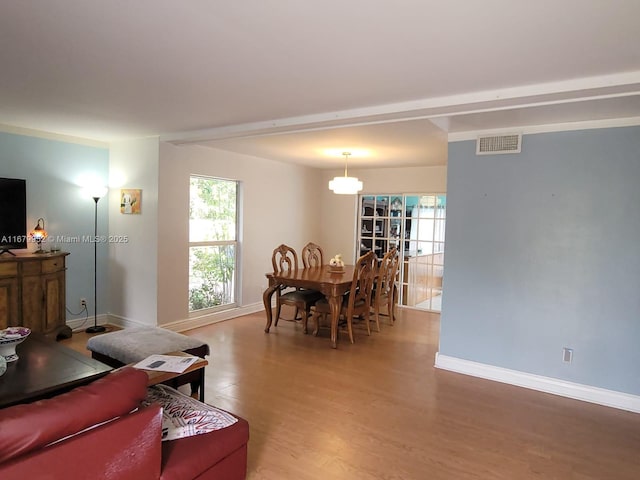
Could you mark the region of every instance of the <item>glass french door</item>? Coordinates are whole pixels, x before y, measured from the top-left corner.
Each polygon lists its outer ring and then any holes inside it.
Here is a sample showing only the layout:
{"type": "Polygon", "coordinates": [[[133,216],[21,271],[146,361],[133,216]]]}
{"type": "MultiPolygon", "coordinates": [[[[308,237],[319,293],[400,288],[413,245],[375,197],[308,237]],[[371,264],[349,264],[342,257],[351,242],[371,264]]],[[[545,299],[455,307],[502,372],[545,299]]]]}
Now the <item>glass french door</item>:
{"type": "Polygon", "coordinates": [[[358,256],[373,250],[380,259],[392,248],[397,247],[401,261],[398,274],[399,294],[399,304],[437,312],[441,311],[442,281],[444,266],[444,239],[446,215],[446,195],[441,193],[422,193],[420,194],[389,194],[361,195],[358,223],[358,239],[356,251],[358,256]]]}

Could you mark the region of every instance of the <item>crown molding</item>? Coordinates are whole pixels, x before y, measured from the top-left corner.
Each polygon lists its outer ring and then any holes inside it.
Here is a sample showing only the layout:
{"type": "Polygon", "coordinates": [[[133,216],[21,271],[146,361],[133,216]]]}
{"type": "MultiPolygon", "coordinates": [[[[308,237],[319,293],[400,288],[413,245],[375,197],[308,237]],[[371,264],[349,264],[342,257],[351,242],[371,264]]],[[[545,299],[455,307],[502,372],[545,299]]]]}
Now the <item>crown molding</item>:
{"type": "Polygon", "coordinates": [[[6,133],[33,137],[82,145],[100,148],[109,148],[109,143],[107,143],[95,140],[84,138],[49,132],[3,124],[0,124],[0,132],[6,133]]]}

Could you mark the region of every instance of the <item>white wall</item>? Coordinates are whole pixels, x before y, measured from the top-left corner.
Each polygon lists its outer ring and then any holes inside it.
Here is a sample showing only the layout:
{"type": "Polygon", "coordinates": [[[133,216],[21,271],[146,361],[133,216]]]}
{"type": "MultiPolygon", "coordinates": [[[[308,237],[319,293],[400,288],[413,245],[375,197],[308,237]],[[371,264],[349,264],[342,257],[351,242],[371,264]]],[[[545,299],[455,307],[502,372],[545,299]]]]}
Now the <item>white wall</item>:
{"type": "MultiPolygon", "coordinates": [[[[176,146],[166,143],[160,143],[159,203],[160,215],[158,219],[158,324],[163,325],[186,322],[188,318],[188,226],[189,175],[195,174],[241,181],[242,226],[241,239],[243,247],[242,252],[241,291],[238,300],[239,306],[261,305],[263,291],[266,287],[265,273],[271,270],[271,256],[273,249],[283,242],[300,251],[308,241],[319,242],[321,228],[318,219],[321,203],[319,199],[319,171],[311,168],[292,165],[200,146],[176,146]]],[[[212,315],[204,319],[194,321],[215,321],[218,316],[212,315]]]]}
{"type": "Polygon", "coordinates": [[[158,212],[158,169],[159,143],[157,137],[112,143],[110,147],[109,185],[109,234],[113,241],[109,243],[109,309],[110,321],[123,325],[156,325],[157,317],[157,279],[158,241],[157,234],[158,212]],[[141,214],[120,214],[120,188],[142,189],[141,214]],[[129,242],[118,243],[125,235],[129,242]]]}
{"type": "MultiPolygon", "coordinates": [[[[319,243],[329,258],[338,253],[342,253],[344,259],[352,263],[355,259],[356,228],[357,210],[357,196],[349,195],[337,195],[328,189],[328,182],[337,175],[342,175],[343,171],[336,170],[332,171],[321,171],[318,187],[320,191],[317,204],[321,206],[320,224],[322,225],[319,243]]],[[[358,177],[364,184],[362,193],[398,194],[435,192],[440,193],[446,192],[446,182],[447,170],[445,166],[429,167],[383,168],[379,169],[357,170],[349,169],[349,175],[358,177]]]]}
{"type": "MultiPolygon", "coordinates": [[[[237,300],[240,315],[249,309],[262,309],[262,293],[266,287],[265,273],[271,271],[271,253],[281,242],[292,246],[299,252],[308,241],[319,243],[330,257],[341,252],[347,260],[352,259],[355,251],[356,196],[337,196],[327,189],[328,181],[342,171],[325,171],[199,146],[176,146],[153,138],[111,144],[110,235],[128,235],[129,244],[110,244],[110,312],[115,323],[161,325],[178,331],[234,316],[230,312],[198,318],[188,313],[188,228],[189,176],[195,174],[241,181],[241,204],[242,220],[241,243],[242,269],[237,280],[242,287],[237,300]],[[138,188],[142,190],[142,215],[124,215],[119,212],[119,188],[138,188]]],[[[352,172],[364,181],[364,193],[399,193],[444,192],[446,188],[446,167],[414,167],[409,168],[364,170],[352,172]]]]}

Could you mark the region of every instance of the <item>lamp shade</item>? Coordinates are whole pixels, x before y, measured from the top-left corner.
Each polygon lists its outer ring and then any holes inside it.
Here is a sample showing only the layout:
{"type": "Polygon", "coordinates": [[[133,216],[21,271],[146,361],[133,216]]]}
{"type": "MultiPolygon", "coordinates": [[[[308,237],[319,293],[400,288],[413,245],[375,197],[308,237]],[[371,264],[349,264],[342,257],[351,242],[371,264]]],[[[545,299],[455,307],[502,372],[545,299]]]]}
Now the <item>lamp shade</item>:
{"type": "Polygon", "coordinates": [[[91,197],[95,199],[96,198],[102,198],[107,193],[108,189],[107,187],[103,186],[92,186],[87,188],[86,189],[86,193],[91,197]]]}
{"type": "Polygon", "coordinates": [[[37,243],[38,247],[36,253],[41,253],[43,252],[41,244],[43,240],[44,240],[49,236],[44,226],[45,223],[43,218],[39,218],[36,225],[33,230],[29,231],[29,238],[37,243]]]}
{"type": "Polygon", "coordinates": [[[363,189],[363,183],[355,177],[348,177],[348,157],[352,154],[349,152],[343,152],[342,154],[345,158],[345,167],[344,176],[338,177],[334,177],[334,179],[329,182],[329,189],[333,191],[336,194],[356,194],[363,189]]]}
{"type": "Polygon", "coordinates": [[[363,189],[363,182],[358,180],[358,178],[354,177],[342,176],[334,177],[334,179],[329,182],[329,189],[333,191],[336,194],[356,194],[363,189]]]}
{"type": "Polygon", "coordinates": [[[39,218],[36,225],[33,230],[30,231],[29,235],[33,240],[37,241],[41,241],[47,238],[48,235],[44,227],[44,218],[39,218]]]}

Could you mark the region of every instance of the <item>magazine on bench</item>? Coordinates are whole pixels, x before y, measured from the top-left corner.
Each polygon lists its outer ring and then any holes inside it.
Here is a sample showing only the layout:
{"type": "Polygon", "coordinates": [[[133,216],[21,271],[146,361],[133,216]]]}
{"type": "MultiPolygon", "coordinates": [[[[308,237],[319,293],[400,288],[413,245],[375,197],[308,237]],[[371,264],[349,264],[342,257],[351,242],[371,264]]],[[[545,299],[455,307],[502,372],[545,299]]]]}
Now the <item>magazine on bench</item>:
{"type": "Polygon", "coordinates": [[[182,373],[194,363],[198,360],[199,357],[193,356],[184,356],[164,355],[154,354],[132,366],[135,368],[153,371],[162,371],[167,372],[182,373]]]}

